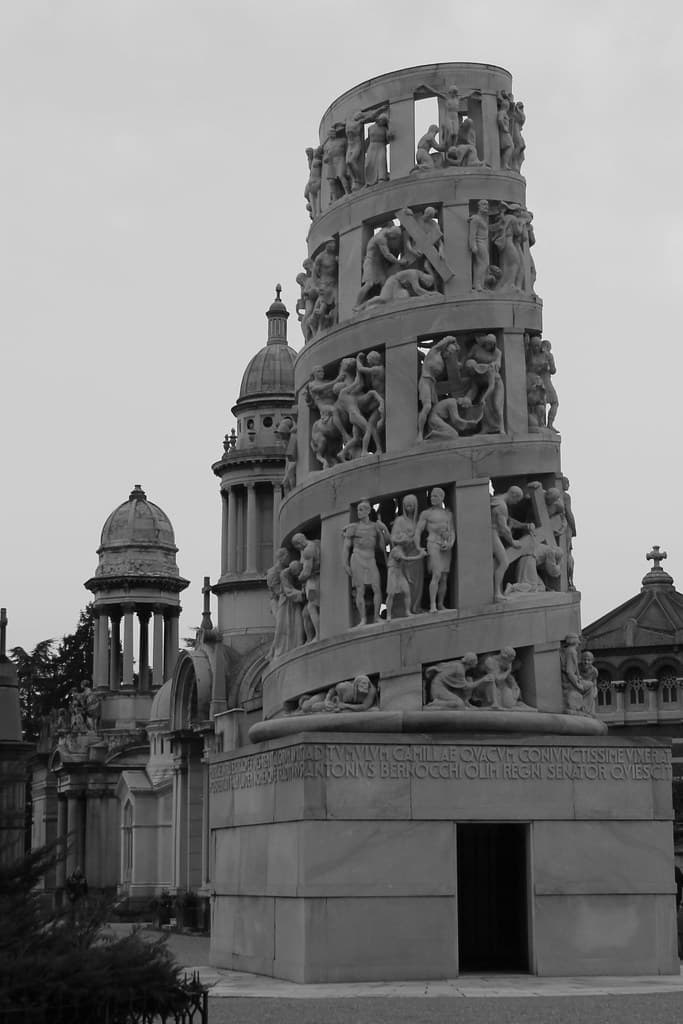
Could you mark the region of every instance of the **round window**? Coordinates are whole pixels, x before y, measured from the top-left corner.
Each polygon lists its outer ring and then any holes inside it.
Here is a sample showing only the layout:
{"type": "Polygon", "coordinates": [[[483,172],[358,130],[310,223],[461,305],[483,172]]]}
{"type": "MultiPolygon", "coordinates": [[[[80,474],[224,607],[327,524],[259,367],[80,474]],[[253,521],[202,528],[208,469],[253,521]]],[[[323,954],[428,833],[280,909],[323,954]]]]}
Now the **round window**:
{"type": "Polygon", "coordinates": [[[246,423],[246,426],[248,430],[253,430],[255,426],[255,422],[253,418],[249,418],[246,423]]]}
{"type": "Polygon", "coordinates": [[[268,428],[272,427],[273,423],[273,421],[272,417],[268,416],[264,417],[263,422],[264,427],[268,428]]]}

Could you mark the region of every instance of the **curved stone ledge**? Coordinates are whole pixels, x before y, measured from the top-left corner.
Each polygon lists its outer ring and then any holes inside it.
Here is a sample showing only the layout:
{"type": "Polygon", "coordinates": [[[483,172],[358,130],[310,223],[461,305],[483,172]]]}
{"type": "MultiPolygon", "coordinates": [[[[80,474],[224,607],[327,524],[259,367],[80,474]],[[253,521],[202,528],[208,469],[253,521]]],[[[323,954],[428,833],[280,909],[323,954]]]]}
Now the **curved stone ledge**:
{"type": "Polygon", "coordinates": [[[255,724],[249,731],[249,740],[254,743],[309,732],[404,733],[480,733],[582,736],[600,736],[607,733],[607,727],[603,722],[589,717],[529,711],[463,710],[454,711],[426,709],[422,711],[389,712],[377,711],[284,716],[255,724]]]}
{"type": "Polygon", "coordinates": [[[307,239],[309,253],[317,252],[333,235],[339,235],[363,223],[376,223],[396,213],[404,207],[445,206],[469,205],[470,200],[486,199],[526,205],[526,180],[517,172],[486,167],[450,167],[427,172],[414,172],[390,181],[361,189],[335,201],[312,222],[307,239]]]}
{"type": "Polygon", "coordinates": [[[464,481],[490,477],[560,474],[560,439],[558,434],[543,436],[535,434],[512,437],[505,435],[478,435],[449,442],[422,442],[400,452],[373,454],[328,468],[310,472],[301,483],[284,498],[280,514],[280,535],[283,541],[313,518],[340,512],[365,497],[375,499],[385,495],[405,493],[407,489],[425,488],[453,480],[464,481]]]}
{"type": "Polygon", "coordinates": [[[468,290],[452,298],[441,295],[424,299],[413,299],[363,311],[350,318],[311,341],[300,350],[295,361],[295,377],[297,393],[308,381],[314,366],[332,364],[344,357],[375,346],[393,349],[441,334],[466,332],[475,333],[510,330],[519,333],[526,331],[539,333],[542,329],[542,302],[538,297],[515,292],[475,292],[468,290]]]}

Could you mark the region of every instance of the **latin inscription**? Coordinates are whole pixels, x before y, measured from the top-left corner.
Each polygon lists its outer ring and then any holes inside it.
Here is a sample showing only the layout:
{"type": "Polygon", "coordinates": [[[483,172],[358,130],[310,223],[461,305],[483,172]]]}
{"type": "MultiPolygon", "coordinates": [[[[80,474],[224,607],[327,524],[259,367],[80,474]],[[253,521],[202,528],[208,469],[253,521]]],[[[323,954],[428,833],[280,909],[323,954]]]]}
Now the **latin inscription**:
{"type": "Polygon", "coordinates": [[[237,758],[210,766],[210,788],[213,793],[308,778],[343,779],[393,779],[492,780],[595,781],[601,780],[634,781],[671,781],[670,751],[660,748],[495,746],[490,745],[404,745],[361,743],[357,744],[300,745],[237,758]]]}

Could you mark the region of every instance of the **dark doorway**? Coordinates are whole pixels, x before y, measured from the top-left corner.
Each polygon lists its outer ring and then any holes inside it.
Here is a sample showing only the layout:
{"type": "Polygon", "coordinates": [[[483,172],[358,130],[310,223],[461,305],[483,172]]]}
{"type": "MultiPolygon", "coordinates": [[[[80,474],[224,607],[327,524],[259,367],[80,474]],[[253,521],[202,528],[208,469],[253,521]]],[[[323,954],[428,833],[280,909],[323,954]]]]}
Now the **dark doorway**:
{"type": "Polygon", "coordinates": [[[457,825],[458,934],[460,971],[529,972],[527,874],[527,826],[518,824],[471,823],[457,825]]]}

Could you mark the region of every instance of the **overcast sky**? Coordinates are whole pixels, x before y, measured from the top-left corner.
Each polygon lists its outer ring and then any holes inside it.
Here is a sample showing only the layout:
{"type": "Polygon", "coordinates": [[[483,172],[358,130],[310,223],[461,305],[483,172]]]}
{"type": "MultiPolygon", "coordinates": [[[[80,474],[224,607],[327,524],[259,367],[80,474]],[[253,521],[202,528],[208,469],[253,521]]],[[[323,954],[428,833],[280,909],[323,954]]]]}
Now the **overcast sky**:
{"type": "Polygon", "coordinates": [[[308,174],[304,148],[316,143],[319,119],[334,97],[368,78],[410,65],[459,60],[495,63],[512,71],[515,97],[525,102],[527,205],[535,212],[537,291],[544,301],[544,325],[557,361],[564,471],[569,477],[578,530],[575,579],[583,594],[584,625],[638,591],[649,547],[657,542],[670,552],[666,567],[683,590],[680,277],[683,228],[680,210],[683,149],[680,3],[670,2],[492,2],[476,5],[433,0],[231,2],[214,0],[0,0],[0,300],[1,387],[0,604],[9,607],[9,644],[26,646],[72,631],[89,596],[81,584],[94,573],[102,522],[138,482],[174,523],[180,572],[193,583],[183,596],[182,636],[201,620],[201,577],[219,575],[220,505],[218,483],[209,466],[220,456],[245,362],[266,342],[265,310],[281,280],[293,347],[303,344],[293,310],[308,224],[302,192],[308,174]]]}

